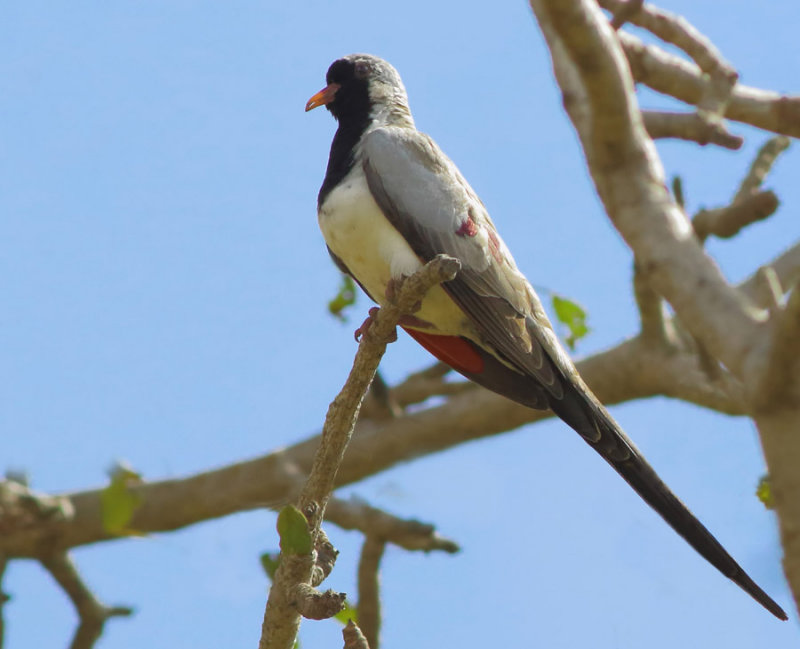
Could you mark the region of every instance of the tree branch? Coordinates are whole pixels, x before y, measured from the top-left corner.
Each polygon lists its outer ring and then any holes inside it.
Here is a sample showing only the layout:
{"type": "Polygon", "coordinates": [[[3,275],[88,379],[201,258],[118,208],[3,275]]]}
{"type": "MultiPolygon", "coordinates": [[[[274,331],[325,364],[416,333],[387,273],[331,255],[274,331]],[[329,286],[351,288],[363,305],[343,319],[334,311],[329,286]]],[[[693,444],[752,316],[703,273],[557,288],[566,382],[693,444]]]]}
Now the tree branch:
{"type": "Polygon", "coordinates": [[[344,500],[333,497],[329,502],[325,517],[343,529],[356,529],[368,536],[375,536],[410,551],[442,551],[452,554],[460,551],[458,544],[451,540],[440,536],[432,525],[413,520],[399,518],[354,499],[344,500]]]}
{"type": "Polygon", "coordinates": [[[778,136],[769,139],[759,150],[732,201],[734,203],[755,195],[765,180],[778,158],[790,145],[790,138],[783,136],[778,136]]]}
{"type": "Polygon", "coordinates": [[[359,625],[371,649],[378,649],[381,620],[379,573],[380,564],[385,548],[385,541],[376,535],[367,535],[363,543],[358,568],[358,619],[359,625]]]}
{"type": "Polygon", "coordinates": [[[42,559],[41,563],[61,587],[72,601],[80,620],[71,644],[71,649],[91,649],[102,634],[106,622],[109,618],[119,616],[129,616],[133,614],[133,609],[126,607],[106,607],[97,599],[85,584],[78,573],[74,564],[66,553],[58,553],[42,559]]]}
{"type": "MultiPolygon", "coordinates": [[[[652,89],[692,105],[700,104],[709,82],[698,66],[651,45],[646,45],[638,38],[624,32],[617,33],[635,81],[645,84],[652,89]]],[[[732,91],[730,100],[724,112],[724,117],[783,135],[800,137],[800,96],[790,96],[737,84],[732,91]]]]}
{"type": "Polygon", "coordinates": [[[591,174],[609,217],[635,254],[637,264],[656,293],[668,300],[685,325],[711,353],[737,375],[741,375],[754,339],[764,328],[764,317],[746,306],[740,296],[724,279],[718,268],[699,246],[686,217],[666,191],[662,167],[651,141],[647,138],[636,103],[629,71],[614,33],[603,18],[596,4],[588,0],[557,2],[553,0],[531,0],[551,50],[556,76],[564,94],[564,103],[581,140],[591,174]]]}
{"type": "MultiPolygon", "coordinates": [[[[142,501],[129,525],[145,534],[168,531],[238,512],[282,504],[297,498],[297,480],[309,472],[319,437],[313,437],[259,458],[188,476],[144,483],[132,489],[142,501]]],[[[360,421],[336,478],[336,487],[350,484],[404,462],[480,438],[500,434],[552,416],[549,411],[534,411],[478,388],[453,397],[443,404],[384,422],[360,421]]],[[[695,357],[687,353],[664,355],[650,351],[651,347],[637,336],[577,363],[577,369],[599,399],[609,405],[663,394],[732,415],[746,414],[745,402],[736,383],[710,384],[698,369],[695,357]]],[[[103,529],[101,511],[101,488],[56,497],[70,509],[70,516],[41,520],[31,525],[12,525],[0,514],[0,553],[9,558],[37,558],[56,551],[98,542],[121,540],[103,529]]],[[[800,242],[767,264],[775,273],[781,286],[790,286],[800,278],[800,242]]],[[[771,296],[756,272],[736,288],[752,302],[766,309],[771,296]]],[[[329,518],[346,529],[361,528],[358,517],[331,505],[329,518]]],[[[395,524],[379,523],[376,528],[384,533],[395,524]]]]}
{"type": "Polygon", "coordinates": [[[740,232],[745,227],[769,217],[776,211],[780,203],[774,192],[768,190],[755,193],[744,198],[740,198],[725,207],[712,209],[702,209],[692,218],[692,223],[698,238],[702,241],[711,235],[721,238],[731,238],[740,232]]]}
{"type": "Polygon", "coordinates": [[[757,411],[768,411],[785,403],[794,403],[800,408],[800,386],[797,381],[800,376],[800,283],[794,285],[785,307],[777,309],[774,313],[772,334],[770,339],[766,362],[763,366],[762,374],[753,396],[753,408],[757,411]]]}
{"type": "Polygon", "coordinates": [[[683,113],[659,111],[641,111],[645,127],[651,139],[676,138],[695,142],[701,145],[713,144],[736,151],[743,145],[743,138],[729,133],[721,121],[707,120],[702,118],[696,113],[683,113]]]}
{"type": "Polygon", "coordinates": [[[370,649],[368,642],[357,625],[351,620],[350,620],[343,630],[342,633],[345,642],[343,646],[344,649],[370,649]]]}
{"type": "MultiPolygon", "coordinates": [[[[358,348],[352,369],[344,386],[329,407],[318,448],[315,454],[308,478],[299,498],[299,508],[308,521],[312,544],[316,543],[327,502],[334,488],[337,474],[353,432],[360,407],[388,343],[396,337],[395,329],[400,318],[417,310],[427,291],[435,285],[454,278],[461,264],[453,258],[438,256],[413,275],[405,280],[396,292],[396,298],[380,309],[358,348]]],[[[345,596],[333,593],[316,593],[311,585],[314,563],[312,556],[285,552],[282,549],[279,565],[274,578],[265,610],[259,647],[263,649],[289,649],[293,646],[299,627],[301,614],[318,620],[320,616],[331,616],[340,610],[345,596]]]]}

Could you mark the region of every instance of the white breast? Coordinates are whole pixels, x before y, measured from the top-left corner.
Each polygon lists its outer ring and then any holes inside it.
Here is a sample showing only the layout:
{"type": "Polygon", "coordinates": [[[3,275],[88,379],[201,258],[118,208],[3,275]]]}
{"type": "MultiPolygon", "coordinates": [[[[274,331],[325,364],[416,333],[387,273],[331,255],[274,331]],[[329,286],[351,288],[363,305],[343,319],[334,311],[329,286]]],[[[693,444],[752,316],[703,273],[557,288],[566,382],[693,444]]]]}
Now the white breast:
{"type": "MultiPolygon", "coordinates": [[[[320,228],[328,246],[379,304],[385,303],[385,291],[390,278],[398,278],[413,274],[422,264],[407,242],[385,216],[371,195],[363,170],[357,163],[351,172],[326,198],[320,208],[318,216],[320,228]]],[[[436,287],[429,292],[416,316],[421,319],[432,324],[439,333],[455,335],[468,335],[472,329],[461,310],[455,305],[443,289],[436,287]]]]}

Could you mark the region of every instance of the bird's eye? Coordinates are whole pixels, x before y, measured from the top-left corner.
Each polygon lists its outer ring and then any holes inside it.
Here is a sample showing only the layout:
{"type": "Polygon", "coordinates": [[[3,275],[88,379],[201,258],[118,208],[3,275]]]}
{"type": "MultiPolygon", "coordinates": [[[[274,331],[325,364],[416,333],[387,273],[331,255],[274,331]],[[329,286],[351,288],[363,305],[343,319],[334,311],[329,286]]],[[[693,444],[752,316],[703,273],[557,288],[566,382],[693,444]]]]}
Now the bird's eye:
{"type": "Polygon", "coordinates": [[[365,61],[358,61],[355,65],[355,73],[356,77],[363,79],[367,77],[370,72],[370,68],[369,64],[365,61]]]}

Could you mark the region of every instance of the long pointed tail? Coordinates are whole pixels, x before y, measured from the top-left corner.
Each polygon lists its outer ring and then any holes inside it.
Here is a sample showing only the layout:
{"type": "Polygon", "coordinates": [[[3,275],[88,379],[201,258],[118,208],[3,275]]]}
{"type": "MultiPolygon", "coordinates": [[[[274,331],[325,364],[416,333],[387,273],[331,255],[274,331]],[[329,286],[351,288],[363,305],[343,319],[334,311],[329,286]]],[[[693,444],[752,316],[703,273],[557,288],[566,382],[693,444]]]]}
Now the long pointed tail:
{"type": "Polygon", "coordinates": [[[662,518],[700,554],[724,575],[732,580],[775,616],[783,620],[789,619],[783,609],[754,582],[708,530],[688,509],[659,477],[608,413],[602,406],[587,399],[578,387],[568,383],[565,387],[564,399],[550,398],[550,406],[555,413],[578,432],[632,487],[662,518]]]}

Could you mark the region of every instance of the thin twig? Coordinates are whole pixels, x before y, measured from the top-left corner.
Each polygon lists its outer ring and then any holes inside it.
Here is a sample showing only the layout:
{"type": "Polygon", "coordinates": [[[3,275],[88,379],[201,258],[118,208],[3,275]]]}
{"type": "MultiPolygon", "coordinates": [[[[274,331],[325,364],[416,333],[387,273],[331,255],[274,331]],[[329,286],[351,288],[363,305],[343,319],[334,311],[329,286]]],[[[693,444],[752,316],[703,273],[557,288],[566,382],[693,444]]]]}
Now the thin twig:
{"type": "Polygon", "coordinates": [[[386,544],[382,538],[374,535],[367,535],[363,543],[358,568],[358,619],[359,625],[371,649],[378,649],[381,620],[379,568],[386,544]]]}
{"type": "MultiPolygon", "coordinates": [[[[710,40],[682,16],[665,11],[651,5],[645,5],[639,10],[628,17],[630,22],[649,31],[657,37],[683,50],[708,77],[708,82],[697,105],[699,118],[713,126],[719,124],[731,97],[732,90],[738,80],[738,74],[731,64],[726,60],[710,40]]],[[[623,9],[626,5],[619,0],[600,0],[600,5],[615,13],[623,9]]]]}
{"type": "Polygon", "coordinates": [[[703,242],[708,236],[713,235],[719,238],[730,238],[736,235],[745,227],[769,217],[776,211],[779,205],[779,200],[773,191],[762,191],[739,199],[724,207],[711,209],[702,209],[693,217],[692,222],[695,231],[699,239],[703,242]]]}
{"type": "Polygon", "coordinates": [[[133,609],[129,607],[105,607],[93,594],[82,580],[74,564],[67,553],[59,553],[41,559],[42,565],[53,577],[72,601],[80,620],[71,644],[71,649],[91,649],[102,634],[106,621],[112,617],[133,615],[133,609]]]}
{"type": "Polygon", "coordinates": [[[364,401],[361,411],[361,416],[367,416],[371,419],[375,419],[379,420],[397,417],[402,415],[402,408],[386,382],[383,378],[380,371],[376,371],[373,381],[369,389],[367,397],[364,401]]]}
{"type": "Polygon", "coordinates": [[[673,138],[696,142],[701,145],[714,144],[732,150],[740,149],[744,141],[742,137],[729,133],[722,121],[711,121],[702,119],[697,113],[685,113],[644,110],[642,114],[647,132],[652,139],[673,138]]]}
{"type": "Polygon", "coordinates": [[[781,153],[789,147],[791,140],[786,136],[777,136],[770,139],[761,147],[739,187],[732,201],[734,203],[749,197],[759,190],[781,153]]]}
{"type": "MultiPolygon", "coordinates": [[[[388,343],[396,337],[395,328],[401,316],[415,311],[429,289],[435,285],[453,278],[460,268],[460,263],[454,258],[439,256],[404,281],[395,292],[396,299],[380,309],[360,344],[351,371],[343,388],[331,404],[327,414],[320,443],[307,481],[299,499],[299,508],[308,520],[312,542],[316,541],[327,503],[334,486],[337,472],[352,434],[361,404],[388,343]]],[[[282,553],[266,606],[259,649],[291,649],[299,629],[301,609],[310,605],[311,600],[317,601],[318,593],[309,592],[314,563],[312,556],[282,553]]]]}
{"type": "MultiPolygon", "coordinates": [[[[656,91],[669,95],[686,103],[694,105],[699,105],[709,84],[708,77],[694,64],[652,45],[646,45],[636,36],[620,31],[618,37],[631,69],[635,81],[642,83],[656,91]]],[[[800,96],[792,96],[736,84],[723,115],[728,119],[745,123],[783,135],[800,137],[800,96]]]]}
{"type": "Polygon", "coordinates": [[[761,147],[732,199],[730,204],[724,207],[707,210],[703,209],[693,217],[692,222],[695,231],[701,242],[711,235],[721,238],[731,238],[745,227],[770,216],[778,209],[779,201],[773,191],[758,191],[779,156],[790,144],[790,139],[781,135],[770,139],[761,147]]]}
{"type": "MultiPolygon", "coordinates": [[[[711,41],[692,25],[682,16],[665,11],[650,4],[646,4],[638,10],[627,15],[626,21],[647,30],[658,38],[679,48],[692,58],[701,70],[710,75],[716,67],[728,65],[724,60],[721,54],[711,41]]],[[[599,5],[615,14],[624,10],[630,3],[623,0],[599,0],[599,5]]]]}
{"type": "Polygon", "coordinates": [[[334,497],[329,500],[325,518],[343,529],[356,529],[363,532],[365,536],[378,536],[386,541],[410,551],[442,551],[453,554],[460,550],[457,543],[438,534],[434,526],[412,519],[402,519],[353,498],[345,500],[334,497]]]}
{"type": "Polygon", "coordinates": [[[369,644],[359,628],[351,619],[342,631],[344,642],[343,649],[370,649],[369,644]]]}

